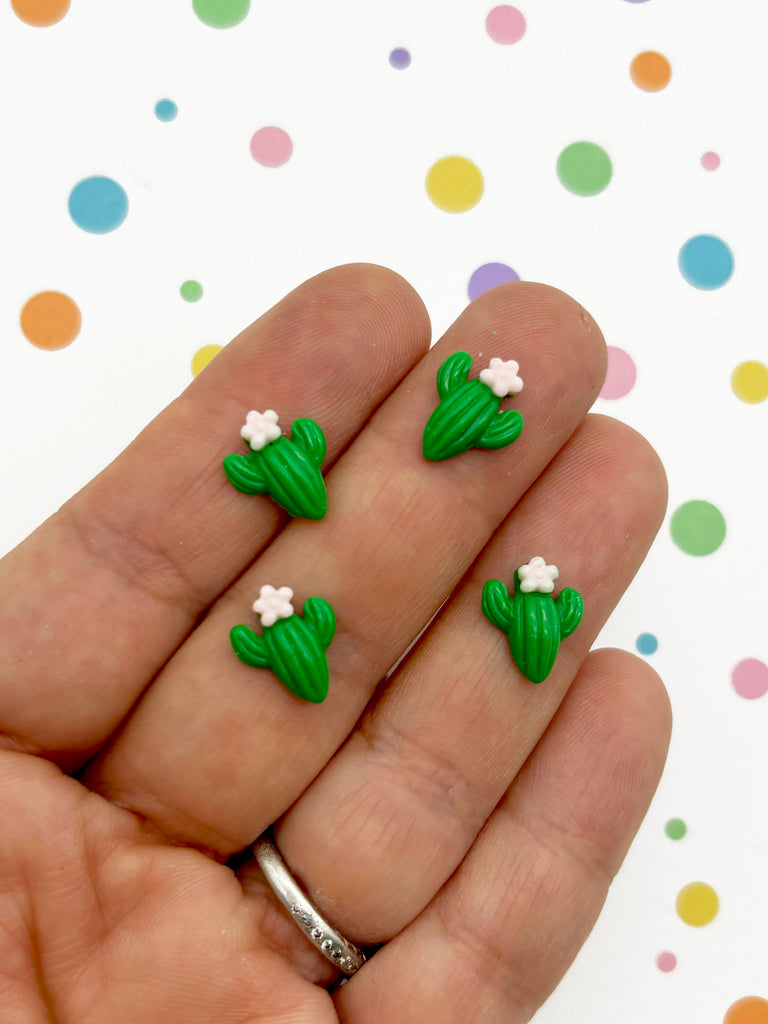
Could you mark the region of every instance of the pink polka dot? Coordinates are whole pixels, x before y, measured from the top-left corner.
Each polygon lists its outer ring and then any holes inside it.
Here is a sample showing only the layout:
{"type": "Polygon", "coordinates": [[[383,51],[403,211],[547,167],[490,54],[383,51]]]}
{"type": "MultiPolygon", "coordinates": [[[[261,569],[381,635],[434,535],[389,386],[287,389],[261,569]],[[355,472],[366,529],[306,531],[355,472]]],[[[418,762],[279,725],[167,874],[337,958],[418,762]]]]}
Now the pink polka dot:
{"type": "Polygon", "coordinates": [[[636,380],[636,367],[634,362],[627,352],[617,347],[608,346],[607,350],[608,356],[608,365],[606,379],[600,394],[603,399],[615,400],[626,396],[634,387],[636,380]]]}
{"type": "Polygon", "coordinates": [[[709,171],[713,171],[719,168],[721,161],[719,155],[712,151],[706,151],[701,157],[700,161],[703,168],[709,171]]]}
{"type": "Polygon", "coordinates": [[[677,962],[676,956],[670,952],[666,951],[659,954],[656,960],[657,966],[662,972],[669,972],[675,969],[677,962]]]}
{"type": "Polygon", "coordinates": [[[277,127],[271,126],[259,129],[253,136],[250,143],[250,150],[253,157],[260,165],[267,167],[277,167],[286,163],[292,155],[293,145],[290,136],[283,130],[277,127]]]}
{"type": "Polygon", "coordinates": [[[485,24],[486,30],[491,39],[500,44],[512,44],[517,42],[524,36],[526,29],[526,22],[524,16],[517,8],[509,5],[501,5],[492,9],[487,16],[485,24]]]}
{"type": "Polygon", "coordinates": [[[750,658],[741,661],[733,669],[731,675],[731,681],[735,691],[740,696],[749,700],[760,698],[768,692],[768,666],[758,659],[750,658]]]}

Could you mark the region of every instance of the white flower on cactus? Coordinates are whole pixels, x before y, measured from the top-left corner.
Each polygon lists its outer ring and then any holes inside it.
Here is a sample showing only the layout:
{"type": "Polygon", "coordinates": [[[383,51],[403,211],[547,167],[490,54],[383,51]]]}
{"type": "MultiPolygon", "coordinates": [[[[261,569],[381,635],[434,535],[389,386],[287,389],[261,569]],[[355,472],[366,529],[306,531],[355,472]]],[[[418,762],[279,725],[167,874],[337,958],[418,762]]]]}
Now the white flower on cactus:
{"type": "Polygon", "coordinates": [[[273,410],[266,410],[263,414],[251,409],[247,414],[245,424],[241,430],[241,435],[249,444],[252,450],[257,451],[263,449],[266,445],[280,437],[282,432],[278,424],[278,414],[273,410]]]}
{"type": "Polygon", "coordinates": [[[554,581],[559,575],[559,571],[556,565],[547,565],[544,558],[540,556],[536,556],[518,569],[518,575],[520,582],[520,590],[525,593],[535,592],[550,593],[554,590],[554,581]]]}
{"type": "Polygon", "coordinates": [[[505,361],[495,356],[490,362],[489,367],[480,372],[479,379],[490,388],[495,395],[500,398],[518,394],[523,388],[523,380],[518,376],[519,366],[518,361],[512,360],[505,361]]]}
{"type": "Polygon", "coordinates": [[[291,603],[295,592],[289,587],[285,586],[277,589],[268,584],[261,587],[259,598],[253,603],[253,611],[260,615],[262,627],[272,626],[278,619],[288,618],[294,614],[294,609],[291,603]]]}

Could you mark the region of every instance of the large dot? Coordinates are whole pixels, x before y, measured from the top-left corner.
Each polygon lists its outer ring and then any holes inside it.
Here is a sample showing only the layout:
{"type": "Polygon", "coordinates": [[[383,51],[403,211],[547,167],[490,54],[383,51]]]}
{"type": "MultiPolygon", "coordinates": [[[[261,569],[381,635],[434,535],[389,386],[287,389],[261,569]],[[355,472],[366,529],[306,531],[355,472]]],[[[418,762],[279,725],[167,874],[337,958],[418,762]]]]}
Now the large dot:
{"type": "Polygon", "coordinates": [[[677,965],[677,960],[675,955],[668,951],[664,951],[657,956],[656,961],[659,970],[666,973],[674,970],[677,965]]]}
{"type": "Polygon", "coordinates": [[[610,182],[612,175],[612,163],[606,151],[597,144],[586,141],[578,141],[564,148],[558,158],[556,168],[558,177],[565,188],[575,194],[583,196],[593,196],[604,190],[610,182]]]}
{"type": "Polygon", "coordinates": [[[723,286],[731,277],[734,267],[734,256],[727,244],[717,236],[707,235],[698,235],[689,239],[682,247],[679,254],[678,262],[681,275],[694,287],[704,290],[713,290],[723,286]]]}
{"type": "Polygon", "coordinates": [[[673,818],[668,820],[665,826],[665,833],[670,839],[679,840],[683,838],[687,833],[687,827],[684,821],[679,818],[673,818]]]}
{"type": "Polygon", "coordinates": [[[486,17],[485,25],[487,33],[492,40],[500,44],[513,44],[517,42],[524,36],[526,29],[526,22],[522,13],[515,7],[508,5],[501,5],[492,9],[486,17]]]}
{"type": "Polygon", "coordinates": [[[161,99],[156,104],[154,109],[156,117],[161,121],[166,122],[174,120],[178,114],[178,107],[171,99],[161,99]]]}
{"type": "Polygon", "coordinates": [[[731,387],[736,396],[745,403],[754,404],[764,401],[768,396],[768,368],[763,363],[756,361],[746,361],[739,364],[733,371],[731,377],[731,387]]]}
{"type": "Polygon", "coordinates": [[[70,215],[77,226],[90,233],[103,234],[113,231],[123,223],[128,213],[128,198],[122,187],[112,179],[100,176],[95,176],[80,181],[71,192],[68,205],[70,215]]]}
{"type": "Polygon", "coordinates": [[[519,281],[520,277],[514,269],[504,263],[494,262],[481,265],[472,274],[468,283],[468,294],[471,301],[484,292],[503,283],[519,281]]]}
{"type": "Polygon", "coordinates": [[[749,658],[741,661],[733,668],[731,675],[731,682],[737,694],[746,699],[756,699],[765,695],[768,690],[768,665],[757,659],[749,658]]]}
{"type": "Polygon", "coordinates": [[[250,0],[193,0],[193,8],[195,13],[201,21],[212,27],[219,28],[230,28],[240,23],[248,14],[250,6],[250,0]]]}
{"type": "Polygon", "coordinates": [[[483,177],[479,169],[472,161],[460,156],[448,156],[437,161],[429,170],[426,180],[426,189],[429,197],[436,206],[445,211],[455,213],[464,212],[475,206],[479,201],[483,193],[484,187],[483,177]]]}
{"type": "Polygon", "coordinates": [[[44,291],[33,296],[25,303],[20,315],[21,328],[28,341],[37,347],[46,350],[55,350],[63,348],[72,343],[79,333],[82,322],[80,310],[76,304],[69,296],[57,291],[44,291]]]}
{"type": "Polygon", "coordinates": [[[195,353],[192,359],[191,366],[193,376],[197,377],[221,350],[223,346],[215,344],[209,344],[198,349],[195,353]]]}
{"type": "Polygon", "coordinates": [[[758,996],[750,995],[742,998],[733,1003],[727,1010],[723,1020],[723,1024],[768,1024],[768,1000],[758,996]]]}
{"type": "Polygon", "coordinates": [[[607,369],[605,381],[600,392],[600,397],[604,399],[615,400],[626,396],[634,387],[636,380],[636,366],[630,355],[622,349],[614,346],[607,346],[607,369]]]}
{"type": "Polygon", "coordinates": [[[676,910],[681,920],[694,927],[700,927],[709,924],[717,915],[719,908],[719,900],[717,894],[711,886],[702,882],[693,882],[683,887],[678,894],[676,901],[676,910]]]}
{"type": "Polygon", "coordinates": [[[293,151],[293,145],[290,136],[283,129],[273,126],[268,126],[260,129],[251,137],[250,150],[254,160],[263,166],[272,168],[281,166],[289,160],[293,151]]]}
{"type": "Polygon", "coordinates": [[[669,83],[671,76],[671,67],[667,58],[656,51],[645,51],[636,55],[630,63],[630,76],[635,85],[644,91],[655,92],[664,89],[669,83]]]}
{"type": "Polygon", "coordinates": [[[708,151],[701,155],[700,161],[703,168],[709,171],[717,170],[720,166],[721,162],[720,156],[715,151],[708,151]]]}
{"type": "Polygon", "coordinates": [[[658,648],[658,639],[654,634],[645,632],[639,635],[636,640],[636,647],[639,653],[646,655],[654,654],[658,648]]]}
{"type": "Polygon", "coordinates": [[[59,21],[68,13],[70,6],[70,0],[11,0],[13,10],[21,20],[33,26],[42,27],[51,25],[59,21]]]}
{"type": "Polygon", "coordinates": [[[672,539],[679,548],[690,555],[701,556],[711,554],[721,546],[726,534],[726,522],[720,510],[705,500],[693,500],[685,503],[677,508],[671,518],[670,527],[672,539]]]}
{"type": "Polygon", "coordinates": [[[203,286],[197,281],[189,279],[183,282],[180,288],[180,294],[183,299],[188,302],[197,302],[203,296],[203,286]]]}
{"type": "Polygon", "coordinates": [[[391,66],[399,70],[409,67],[411,60],[411,55],[407,49],[401,47],[397,47],[390,52],[389,58],[389,62],[391,66]]]}

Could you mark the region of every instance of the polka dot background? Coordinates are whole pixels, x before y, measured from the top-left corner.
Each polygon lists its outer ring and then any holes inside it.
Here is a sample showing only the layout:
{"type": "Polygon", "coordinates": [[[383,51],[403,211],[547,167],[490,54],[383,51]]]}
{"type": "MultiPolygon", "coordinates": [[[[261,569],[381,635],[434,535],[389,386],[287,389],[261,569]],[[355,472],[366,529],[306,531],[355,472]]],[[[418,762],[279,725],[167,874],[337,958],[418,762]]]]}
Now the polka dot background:
{"type": "Polygon", "coordinates": [[[0,522],[0,551],[11,548],[108,462],[248,324],[304,279],[334,264],[361,260],[389,265],[411,281],[428,305],[436,337],[485,290],[521,280],[544,281],[574,295],[602,324],[608,346],[607,377],[594,408],[645,433],[665,463],[670,510],[642,571],[597,641],[631,651],[666,680],[676,722],[668,763],[656,798],[610,893],[604,913],[566,979],[537,1015],[537,1024],[575,1019],[601,1024],[625,1018],[675,1024],[682,1020],[768,1024],[764,931],[768,913],[768,813],[765,809],[768,712],[768,494],[765,469],[768,428],[768,342],[761,293],[765,253],[755,214],[767,203],[762,145],[764,37],[719,0],[610,0],[593,6],[558,0],[542,4],[433,5],[420,0],[392,0],[372,14],[343,0],[256,5],[247,0],[191,0],[127,5],[117,46],[97,60],[93,40],[108,38],[107,5],[59,0],[13,0],[0,6],[5,71],[16,85],[4,120],[3,285],[3,363],[0,378],[0,470],[9,495],[0,522]],[[48,449],[50,409],[55,413],[57,458],[46,462],[45,487],[35,467],[48,449]]]}

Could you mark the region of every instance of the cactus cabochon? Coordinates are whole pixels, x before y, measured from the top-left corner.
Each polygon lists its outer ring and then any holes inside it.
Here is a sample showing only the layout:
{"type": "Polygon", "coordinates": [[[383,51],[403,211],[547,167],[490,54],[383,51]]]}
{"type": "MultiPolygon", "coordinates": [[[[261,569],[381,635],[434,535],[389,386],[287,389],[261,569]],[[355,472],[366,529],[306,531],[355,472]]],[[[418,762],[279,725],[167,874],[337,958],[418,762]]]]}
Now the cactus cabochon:
{"type": "Polygon", "coordinates": [[[519,394],[523,387],[523,382],[518,375],[519,364],[513,360],[491,359],[489,367],[481,371],[479,379],[467,380],[473,359],[468,352],[458,351],[452,355],[439,367],[436,384],[441,401],[428,420],[423,437],[423,454],[429,461],[441,461],[475,448],[499,449],[515,441],[523,429],[522,415],[516,410],[499,411],[503,397],[519,394]]]}
{"type": "Polygon", "coordinates": [[[506,633],[513,658],[521,672],[534,683],[540,683],[548,676],[554,664],[561,640],[569,636],[578,626],[583,616],[583,602],[579,592],[570,588],[563,589],[556,600],[550,596],[559,573],[556,566],[547,564],[542,557],[536,556],[514,573],[514,593],[511,597],[503,583],[497,580],[490,580],[485,583],[482,595],[482,611],[493,624],[506,633]]]}
{"type": "Polygon", "coordinates": [[[251,410],[240,433],[250,448],[246,455],[234,454],[224,458],[223,467],[229,480],[241,493],[250,494],[266,493],[292,516],[318,520],[325,516],[327,509],[327,494],[321,472],[326,446],[324,435],[317,423],[310,419],[298,419],[293,422],[291,439],[286,438],[278,424],[278,414],[271,409],[263,413],[251,410]]]}
{"type": "Polygon", "coordinates": [[[259,598],[253,603],[253,610],[261,617],[262,633],[258,636],[246,625],[236,625],[230,632],[231,643],[237,657],[246,664],[254,667],[271,669],[291,692],[303,699],[315,703],[321,703],[327,695],[329,684],[329,672],[325,653],[335,633],[335,615],[330,605],[321,598],[310,598],[305,603],[302,616],[295,612],[292,604],[293,590],[288,587],[275,588],[266,584],[261,589],[259,598]]]}

